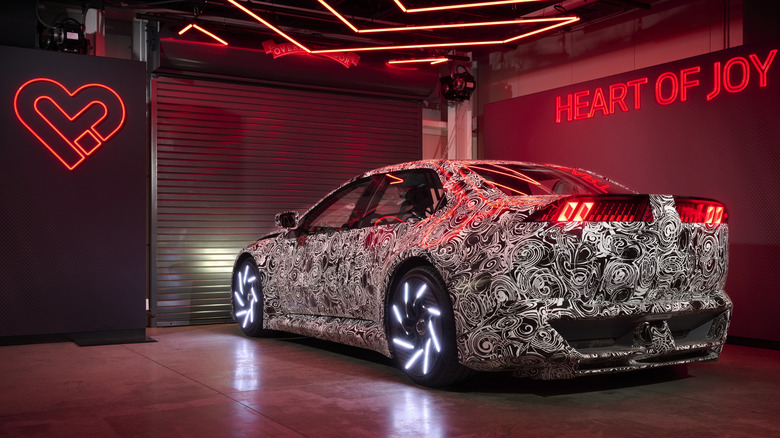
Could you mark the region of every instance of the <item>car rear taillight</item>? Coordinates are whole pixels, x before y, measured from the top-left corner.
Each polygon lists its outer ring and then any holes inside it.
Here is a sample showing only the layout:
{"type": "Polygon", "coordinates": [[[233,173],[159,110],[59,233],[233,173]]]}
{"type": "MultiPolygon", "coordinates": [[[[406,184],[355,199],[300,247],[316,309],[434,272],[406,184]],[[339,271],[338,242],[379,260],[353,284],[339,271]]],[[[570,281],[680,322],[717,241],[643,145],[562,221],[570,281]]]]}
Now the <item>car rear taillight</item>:
{"type": "Polygon", "coordinates": [[[723,204],[715,201],[703,199],[687,198],[675,197],[675,204],[682,223],[693,223],[716,224],[727,223],[728,216],[723,204]]]}
{"type": "Polygon", "coordinates": [[[526,220],[530,221],[575,222],[648,222],[653,220],[652,210],[649,206],[649,199],[647,195],[629,196],[601,195],[603,196],[574,196],[561,199],[533,214],[526,220]]]}

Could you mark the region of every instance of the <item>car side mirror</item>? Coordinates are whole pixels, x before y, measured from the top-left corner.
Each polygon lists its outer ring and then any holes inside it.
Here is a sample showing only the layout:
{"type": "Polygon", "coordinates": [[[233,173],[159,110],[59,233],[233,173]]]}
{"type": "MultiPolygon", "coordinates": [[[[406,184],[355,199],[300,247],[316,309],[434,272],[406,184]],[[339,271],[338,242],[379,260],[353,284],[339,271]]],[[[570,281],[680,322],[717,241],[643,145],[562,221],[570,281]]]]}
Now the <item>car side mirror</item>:
{"type": "Polygon", "coordinates": [[[297,225],[299,217],[299,213],[296,211],[287,211],[276,214],[275,218],[275,222],[276,226],[284,228],[293,228],[297,225]]]}

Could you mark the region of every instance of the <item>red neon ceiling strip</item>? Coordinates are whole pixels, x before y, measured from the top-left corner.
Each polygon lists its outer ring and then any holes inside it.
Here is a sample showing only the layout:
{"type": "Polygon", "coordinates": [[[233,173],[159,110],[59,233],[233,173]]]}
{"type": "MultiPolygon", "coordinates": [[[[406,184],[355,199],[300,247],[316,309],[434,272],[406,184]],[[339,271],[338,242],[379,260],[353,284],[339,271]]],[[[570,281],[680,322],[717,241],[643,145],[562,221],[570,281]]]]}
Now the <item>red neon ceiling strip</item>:
{"type": "Polygon", "coordinates": [[[534,35],[579,21],[580,17],[561,17],[554,19],[560,22],[533,31],[524,33],[504,40],[473,41],[454,43],[421,44],[413,45],[379,46],[373,47],[355,47],[335,49],[317,50],[312,50],[311,53],[329,53],[349,51],[357,52],[362,51],[399,50],[400,49],[433,48],[486,45],[495,45],[504,44],[534,35]]]}
{"type": "Polygon", "coordinates": [[[394,0],[394,1],[399,8],[404,12],[408,12],[408,9],[402,4],[400,0],[394,0]]]}
{"type": "Polygon", "coordinates": [[[435,57],[433,58],[406,59],[395,59],[387,61],[387,63],[392,65],[395,64],[424,63],[429,63],[433,65],[449,61],[449,59],[445,57],[435,57]]]}
{"type": "Polygon", "coordinates": [[[484,2],[480,2],[460,4],[445,5],[433,7],[415,8],[408,8],[399,0],[393,0],[404,13],[428,12],[435,11],[459,9],[481,7],[504,5],[512,4],[525,3],[544,1],[545,0],[501,0],[484,2]]]}
{"type": "Polygon", "coordinates": [[[179,35],[182,35],[189,30],[193,28],[201,32],[222,44],[228,47],[228,43],[214,34],[201,27],[196,24],[189,24],[178,32],[179,35]]]}
{"type": "Polygon", "coordinates": [[[356,27],[326,2],[322,0],[317,0],[335,16],[344,23],[352,30],[357,33],[360,33],[360,30],[356,27]]]}
{"type": "MultiPolygon", "coordinates": [[[[405,49],[428,48],[504,44],[534,35],[579,21],[579,17],[574,16],[564,17],[554,17],[468,23],[460,23],[420,26],[413,26],[389,28],[359,29],[327,3],[326,0],[317,0],[356,33],[392,32],[441,29],[505,25],[517,25],[541,23],[553,23],[551,25],[504,40],[473,41],[457,43],[445,43],[391,46],[366,47],[317,50],[313,50],[312,53],[328,53],[346,51],[369,51],[405,49]]],[[[486,6],[497,2],[487,2],[453,6],[447,8],[486,6]]],[[[506,3],[518,3],[518,1],[509,1],[506,3]]]]}
{"type": "Polygon", "coordinates": [[[240,4],[235,0],[227,0],[232,4],[255,19],[281,36],[302,49],[308,53],[313,52],[305,46],[294,39],[271,24],[240,4]]]}
{"type": "Polygon", "coordinates": [[[193,24],[193,27],[198,30],[214,39],[215,40],[226,46],[228,45],[228,43],[214,34],[197,25],[198,24],[193,24]]]}
{"type": "Polygon", "coordinates": [[[484,45],[501,44],[501,41],[484,41],[480,42],[445,43],[431,44],[404,45],[392,46],[355,47],[335,49],[312,50],[311,53],[316,54],[325,53],[348,52],[373,51],[410,49],[429,48],[456,47],[465,46],[484,45]]]}
{"type": "MultiPolygon", "coordinates": [[[[331,13],[356,33],[393,32],[456,28],[504,25],[519,25],[539,23],[554,23],[548,26],[503,40],[466,41],[468,42],[378,46],[366,47],[346,47],[335,49],[312,50],[297,41],[248,9],[242,6],[235,0],[227,0],[232,4],[284,38],[296,45],[308,53],[317,54],[333,53],[349,51],[353,52],[427,48],[456,47],[482,45],[491,45],[504,44],[534,35],[579,21],[579,17],[574,16],[541,18],[483,22],[400,27],[392,28],[359,29],[331,6],[324,0],[317,0],[331,13]]],[[[501,1],[475,3],[418,9],[412,11],[451,9],[517,3],[541,0],[505,0],[501,1]]],[[[395,0],[396,4],[406,12],[411,11],[399,1],[395,0]]]]}
{"type": "Polygon", "coordinates": [[[551,22],[561,22],[563,18],[553,17],[550,18],[519,19],[513,20],[484,22],[460,23],[416,26],[412,26],[389,28],[361,29],[356,32],[361,33],[396,32],[403,31],[426,30],[473,27],[490,26],[510,25],[517,24],[527,24],[551,22]]]}
{"type": "MultiPolygon", "coordinates": [[[[436,25],[411,26],[365,29],[359,29],[331,6],[324,0],[317,1],[329,10],[329,11],[352,30],[357,33],[391,32],[421,30],[426,30],[450,28],[459,28],[501,25],[522,24],[552,22],[558,22],[574,17],[554,17],[497,21],[491,21],[467,23],[438,24],[436,25]]],[[[473,4],[477,6],[484,4],[473,4]]],[[[465,7],[461,5],[456,7],[465,7]]],[[[511,2],[517,3],[516,0],[511,2]]]]}
{"type": "Polygon", "coordinates": [[[566,19],[565,21],[539,29],[504,40],[502,43],[506,44],[515,41],[535,35],[540,33],[560,27],[575,23],[581,19],[578,17],[560,17],[566,19]]]}

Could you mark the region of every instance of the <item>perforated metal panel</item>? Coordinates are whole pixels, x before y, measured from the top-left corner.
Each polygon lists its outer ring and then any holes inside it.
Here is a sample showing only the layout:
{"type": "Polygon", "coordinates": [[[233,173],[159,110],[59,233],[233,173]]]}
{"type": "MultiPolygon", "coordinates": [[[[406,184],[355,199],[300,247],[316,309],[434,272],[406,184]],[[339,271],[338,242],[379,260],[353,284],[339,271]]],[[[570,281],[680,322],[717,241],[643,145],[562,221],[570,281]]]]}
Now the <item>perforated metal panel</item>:
{"type": "Polygon", "coordinates": [[[303,211],[342,182],[368,169],[421,158],[421,104],[417,102],[298,89],[282,89],[250,84],[170,77],[153,78],[152,117],[152,245],[151,288],[152,326],[181,325],[230,321],[230,274],[233,261],[240,248],[274,228],[274,214],[284,210],[303,211]]]}

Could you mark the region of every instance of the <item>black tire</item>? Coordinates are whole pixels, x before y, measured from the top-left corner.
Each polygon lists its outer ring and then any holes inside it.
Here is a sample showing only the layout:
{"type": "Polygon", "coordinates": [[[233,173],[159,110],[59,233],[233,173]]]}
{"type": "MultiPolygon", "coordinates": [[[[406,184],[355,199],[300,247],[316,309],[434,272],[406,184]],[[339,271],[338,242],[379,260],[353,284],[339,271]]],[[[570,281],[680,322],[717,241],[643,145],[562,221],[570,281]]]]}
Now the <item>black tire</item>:
{"type": "Polygon", "coordinates": [[[263,301],[262,286],[258,270],[254,262],[251,258],[247,257],[240,262],[236,267],[233,273],[231,300],[232,301],[233,317],[238,323],[244,333],[249,336],[256,337],[263,336],[266,332],[263,328],[263,301]]]}
{"type": "Polygon", "coordinates": [[[436,270],[427,266],[419,266],[407,271],[400,280],[396,282],[387,306],[387,315],[389,340],[396,365],[403,371],[417,384],[428,387],[444,387],[456,385],[471,376],[473,372],[459,363],[455,338],[455,327],[452,306],[444,284],[436,270]]]}

